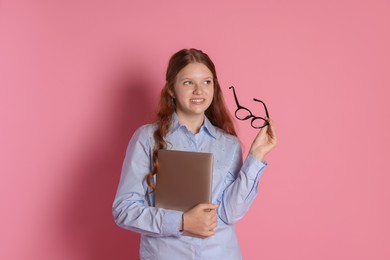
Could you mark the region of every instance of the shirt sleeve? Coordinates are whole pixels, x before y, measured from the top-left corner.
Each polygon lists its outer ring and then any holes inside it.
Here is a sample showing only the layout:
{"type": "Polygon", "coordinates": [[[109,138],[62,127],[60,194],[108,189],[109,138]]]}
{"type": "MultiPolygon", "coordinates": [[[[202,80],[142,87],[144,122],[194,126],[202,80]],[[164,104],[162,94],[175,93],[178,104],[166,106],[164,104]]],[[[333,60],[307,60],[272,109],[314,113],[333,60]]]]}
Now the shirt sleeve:
{"type": "Polygon", "coordinates": [[[151,156],[150,135],[146,126],[140,128],[136,131],[131,139],[127,148],[125,159],[123,164],[121,176],[116,195],[112,208],[113,217],[117,225],[125,229],[152,236],[178,236],[183,232],[179,232],[182,212],[179,211],[157,208],[153,206],[151,201],[147,199],[149,191],[145,178],[151,170],[151,156]]]}
{"type": "Polygon", "coordinates": [[[242,218],[249,209],[253,202],[257,194],[258,190],[259,180],[267,163],[258,161],[253,155],[249,154],[243,164],[242,161],[242,153],[240,145],[237,143],[232,162],[227,175],[227,185],[221,197],[218,202],[219,203],[218,214],[222,221],[228,224],[233,224],[242,218]]]}

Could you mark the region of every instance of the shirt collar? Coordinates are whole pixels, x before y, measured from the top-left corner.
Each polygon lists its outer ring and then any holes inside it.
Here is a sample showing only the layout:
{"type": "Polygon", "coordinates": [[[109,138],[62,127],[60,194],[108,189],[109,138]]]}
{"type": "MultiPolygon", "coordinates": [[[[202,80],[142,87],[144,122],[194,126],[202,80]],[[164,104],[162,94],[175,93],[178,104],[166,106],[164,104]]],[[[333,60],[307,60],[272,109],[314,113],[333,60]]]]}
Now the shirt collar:
{"type": "MultiPolygon", "coordinates": [[[[216,139],[217,134],[217,130],[215,126],[211,123],[207,117],[206,115],[205,118],[205,119],[203,124],[200,129],[200,131],[204,131],[210,136],[215,139],[216,139]]],[[[186,126],[180,123],[180,122],[175,111],[172,116],[171,127],[168,133],[168,135],[169,135],[176,131],[180,128],[186,128],[186,126]]]]}

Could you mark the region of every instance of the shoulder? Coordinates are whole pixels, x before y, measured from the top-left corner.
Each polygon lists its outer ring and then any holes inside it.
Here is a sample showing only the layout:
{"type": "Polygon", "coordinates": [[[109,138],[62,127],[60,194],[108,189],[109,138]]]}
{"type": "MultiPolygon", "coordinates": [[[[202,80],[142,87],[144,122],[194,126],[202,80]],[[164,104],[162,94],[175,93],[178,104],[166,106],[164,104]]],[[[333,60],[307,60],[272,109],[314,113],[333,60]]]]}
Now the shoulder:
{"type": "Polygon", "coordinates": [[[134,135],[149,135],[150,133],[153,134],[156,129],[157,126],[156,123],[152,123],[150,124],[145,124],[138,127],[134,133],[134,135]]]}
{"type": "Polygon", "coordinates": [[[150,143],[151,143],[153,139],[153,135],[157,127],[155,123],[151,123],[153,124],[148,124],[142,125],[135,130],[131,138],[131,142],[150,143]]]}

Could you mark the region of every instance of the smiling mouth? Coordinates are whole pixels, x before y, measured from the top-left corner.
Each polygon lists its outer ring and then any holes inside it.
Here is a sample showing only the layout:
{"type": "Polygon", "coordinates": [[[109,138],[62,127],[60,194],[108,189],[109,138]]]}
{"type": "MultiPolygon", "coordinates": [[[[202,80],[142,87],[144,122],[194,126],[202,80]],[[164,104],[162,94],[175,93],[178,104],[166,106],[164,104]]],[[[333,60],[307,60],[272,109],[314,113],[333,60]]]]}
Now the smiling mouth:
{"type": "Polygon", "coordinates": [[[205,99],[191,99],[191,102],[194,103],[200,103],[205,101],[205,99]]]}

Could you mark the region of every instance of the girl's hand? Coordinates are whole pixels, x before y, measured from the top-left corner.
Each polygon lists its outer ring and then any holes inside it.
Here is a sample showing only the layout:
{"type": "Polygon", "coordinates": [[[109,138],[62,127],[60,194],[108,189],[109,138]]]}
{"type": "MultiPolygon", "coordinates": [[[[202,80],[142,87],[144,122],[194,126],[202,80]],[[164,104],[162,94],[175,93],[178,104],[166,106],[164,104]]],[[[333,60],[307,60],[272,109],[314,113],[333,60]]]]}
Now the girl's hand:
{"type": "Polygon", "coordinates": [[[250,154],[252,154],[257,160],[262,161],[263,161],[266,155],[267,154],[276,146],[277,142],[276,132],[275,127],[273,122],[270,118],[269,121],[269,125],[266,126],[261,129],[254,140],[251,146],[250,150],[250,154]]]}
{"type": "Polygon", "coordinates": [[[184,231],[186,231],[201,237],[208,237],[214,235],[214,230],[217,226],[217,216],[216,209],[219,205],[211,204],[198,204],[198,205],[184,213],[184,231]]]}

